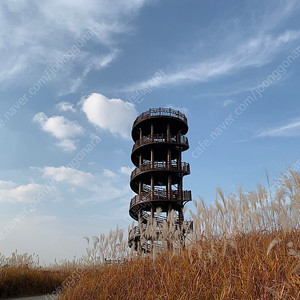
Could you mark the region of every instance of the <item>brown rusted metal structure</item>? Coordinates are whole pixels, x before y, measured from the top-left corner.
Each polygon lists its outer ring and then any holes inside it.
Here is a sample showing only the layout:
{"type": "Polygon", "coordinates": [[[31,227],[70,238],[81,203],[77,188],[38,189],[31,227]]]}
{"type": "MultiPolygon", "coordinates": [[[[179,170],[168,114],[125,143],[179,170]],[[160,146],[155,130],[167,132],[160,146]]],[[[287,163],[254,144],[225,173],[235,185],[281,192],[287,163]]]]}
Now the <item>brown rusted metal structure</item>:
{"type": "MultiPolygon", "coordinates": [[[[132,131],[132,136],[134,143],[131,156],[131,160],[136,167],[132,172],[130,180],[130,184],[131,188],[137,195],[132,198],[130,203],[129,214],[134,220],[138,221],[138,225],[129,231],[129,247],[135,245],[135,249],[145,252],[151,251],[151,246],[153,241],[144,237],[144,241],[141,241],[141,233],[145,228],[148,220],[153,221],[154,219],[158,223],[163,222],[171,211],[175,210],[175,222],[176,226],[183,226],[184,222],[183,208],[186,203],[191,200],[191,191],[183,190],[183,176],[190,174],[190,167],[188,163],[182,161],[182,152],[189,148],[188,140],[185,135],[188,130],[187,117],[179,111],[168,108],[157,108],[150,109],[137,117],[133,124],[132,131]],[[158,217],[156,213],[157,208],[161,208],[161,213],[158,217]]],[[[189,226],[192,227],[191,221],[189,226]]]]}

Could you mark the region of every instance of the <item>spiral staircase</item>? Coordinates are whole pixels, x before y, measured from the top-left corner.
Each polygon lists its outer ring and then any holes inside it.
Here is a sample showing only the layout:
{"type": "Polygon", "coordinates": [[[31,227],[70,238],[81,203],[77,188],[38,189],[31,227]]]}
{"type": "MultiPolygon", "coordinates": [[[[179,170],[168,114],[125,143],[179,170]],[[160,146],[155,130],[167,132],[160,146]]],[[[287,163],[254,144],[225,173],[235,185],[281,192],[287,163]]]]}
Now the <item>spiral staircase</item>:
{"type": "MultiPolygon", "coordinates": [[[[128,243],[130,247],[146,252],[150,252],[154,244],[153,237],[142,234],[146,229],[146,225],[150,223],[163,224],[172,210],[175,217],[174,223],[176,228],[185,229],[181,232],[192,230],[193,225],[191,221],[184,221],[183,209],[186,203],[192,200],[191,191],[187,190],[183,190],[183,176],[190,174],[190,164],[182,161],[182,152],[189,148],[188,138],[184,135],[188,132],[187,117],[179,111],[168,108],[157,108],[155,109],[150,109],[137,117],[133,124],[132,131],[132,138],[134,142],[131,155],[131,159],[135,167],[131,174],[130,183],[131,189],[137,194],[130,200],[129,214],[139,224],[130,230],[128,243]],[[160,213],[156,214],[159,207],[160,213]]],[[[159,229],[157,229],[157,236],[159,236],[159,229]]],[[[156,240],[156,245],[161,244],[156,240]]]]}

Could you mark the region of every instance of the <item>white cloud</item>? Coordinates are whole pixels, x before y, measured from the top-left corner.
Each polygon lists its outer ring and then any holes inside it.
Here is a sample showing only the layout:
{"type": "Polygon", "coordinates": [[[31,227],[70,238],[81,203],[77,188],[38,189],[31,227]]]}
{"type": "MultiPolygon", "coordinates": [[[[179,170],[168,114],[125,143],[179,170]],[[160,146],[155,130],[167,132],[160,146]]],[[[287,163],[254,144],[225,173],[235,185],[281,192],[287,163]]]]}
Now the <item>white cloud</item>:
{"type": "Polygon", "coordinates": [[[226,107],[230,105],[235,103],[235,100],[233,99],[226,99],[223,103],[223,107],[226,107]]]}
{"type": "Polygon", "coordinates": [[[127,167],[123,166],[120,168],[120,172],[122,173],[130,176],[132,171],[133,171],[134,168],[132,167],[127,167]]]}
{"type": "Polygon", "coordinates": [[[108,130],[113,134],[121,136],[122,138],[129,139],[130,137],[130,132],[132,124],[137,115],[137,111],[132,103],[126,102],[120,99],[110,99],[101,94],[93,93],[87,99],[83,100],[82,109],[85,113],[89,121],[94,125],[104,130],[108,130]]]}
{"type": "Polygon", "coordinates": [[[70,111],[75,113],[76,112],[76,108],[75,110],[74,105],[69,102],[65,101],[58,103],[56,106],[59,111],[63,112],[70,111]]]}
{"type": "Polygon", "coordinates": [[[112,171],[108,169],[104,169],[103,171],[103,175],[106,177],[111,178],[113,178],[117,176],[117,174],[112,171]]]}
{"type": "Polygon", "coordinates": [[[70,121],[64,117],[62,116],[56,116],[48,118],[44,113],[38,113],[38,114],[34,116],[34,121],[40,124],[40,125],[44,131],[48,132],[58,139],[64,139],[77,136],[83,134],[83,128],[79,125],[74,122],[70,121]]]}
{"type": "Polygon", "coordinates": [[[284,50],[289,43],[300,39],[300,31],[289,30],[276,37],[269,34],[262,34],[254,38],[248,40],[244,42],[228,52],[214,58],[199,62],[195,62],[191,64],[183,66],[172,72],[168,72],[160,81],[154,81],[150,79],[131,85],[123,90],[128,92],[140,89],[145,86],[158,88],[167,85],[174,85],[189,82],[206,82],[217,78],[221,76],[225,76],[243,69],[251,67],[259,67],[268,64],[280,51],[284,50]]]}
{"type": "Polygon", "coordinates": [[[77,149],[76,144],[75,146],[76,141],[69,139],[66,139],[62,140],[60,142],[56,143],[57,146],[61,148],[66,152],[71,152],[76,150],[77,149]]]}
{"type": "Polygon", "coordinates": [[[48,192],[52,192],[56,189],[53,187],[37,184],[32,183],[25,185],[15,186],[17,185],[11,182],[7,182],[3,184],[3,181],[1,181],[0,192],[0,202],[19,202],[24,203],[32,201],[36,196],[40,194],[44,194],[46,198],[46,196],[50,193],[48,192]]]}
{"type": "Polygon", "coordinates": [[[300,136],[300,120],[295,120],[297,121],[291,121],[288,123],[284,125],[266,130],[263,131],[258,134],[257,137],[289,137],[300,136]]]}
{"type": "Polygon", "coordinates": [[[0,189],[7,189],[15,187],[16,185],[14,182],[10,181],[4,181],[0,180],[0,189]]]}
{"type": "Polygon", "coordinates": [[[56,138],[60,140],[56,145],[60,147],[65,151],[71,151],[76,150],[75,141],[70,139],[83,134],[84,132],[83,128],[75,122],[70,121],[63,116],[58,116],[48,117],[42,112],[34,115],[33,121],[37,123],[41,126],[42,130],[49,133],[56,138]]]}
{"type": "Polygon", "coordinates": [[[63,182],[71,184],[77,186],[81,187],[90,188],[94,185],[95,181],[94,175],[88,172],[84,172],[79,170],[67,167],[62,166],[60,167],[50,167],[48,166],[41,169],[43,176],[49,178],[58,182],[63,182]]]}

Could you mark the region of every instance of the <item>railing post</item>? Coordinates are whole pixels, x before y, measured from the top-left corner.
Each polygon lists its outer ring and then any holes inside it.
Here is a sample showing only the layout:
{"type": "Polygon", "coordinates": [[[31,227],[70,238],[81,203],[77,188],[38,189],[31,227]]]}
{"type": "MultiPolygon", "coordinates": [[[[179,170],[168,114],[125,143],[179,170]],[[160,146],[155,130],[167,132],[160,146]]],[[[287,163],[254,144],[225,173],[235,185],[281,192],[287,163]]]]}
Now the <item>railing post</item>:
{"type": "Polygon", "coordinates": [[[154,150],[155,149],[151,148],[151,167],[153,170],[154,166],[154,150]]]}
{"type": "Polygon", "coordinates": [[[154,199],[154,177],[155,176],[151,175],[151,201],[155,200],[154,199]]]}
{"type": "Polygon", "coordinates": [[[181,153],[179,152],[177,159],[177,167],[180,171],[181,169],[181,163],[182,165],[181,158],[181,153]]]}

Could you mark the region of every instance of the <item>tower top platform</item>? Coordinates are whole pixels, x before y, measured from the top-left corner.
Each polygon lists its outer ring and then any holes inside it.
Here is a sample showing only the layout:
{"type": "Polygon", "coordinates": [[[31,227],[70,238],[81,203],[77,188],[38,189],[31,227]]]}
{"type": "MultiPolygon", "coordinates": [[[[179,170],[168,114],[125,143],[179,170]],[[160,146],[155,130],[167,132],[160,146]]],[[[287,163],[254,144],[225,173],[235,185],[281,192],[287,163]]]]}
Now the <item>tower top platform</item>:
{"type": "Polygon", "coordinates": [[[180,129],[182,134],[187,134],[188,128],[187,119],[185,115],[178,110],[176,110],[169,108],[151,108],[144,112],[137,117],[134,122],[132,128],[132,137],[135,142],[139,137],[139,128],[149,128],[151,120],[155,119],[159,119],[159,123],[156,120],[156,125],[160,123],[163,128],[167,122],[170,121],[172,122],[172,129],[176,130],[180,129]]]}

